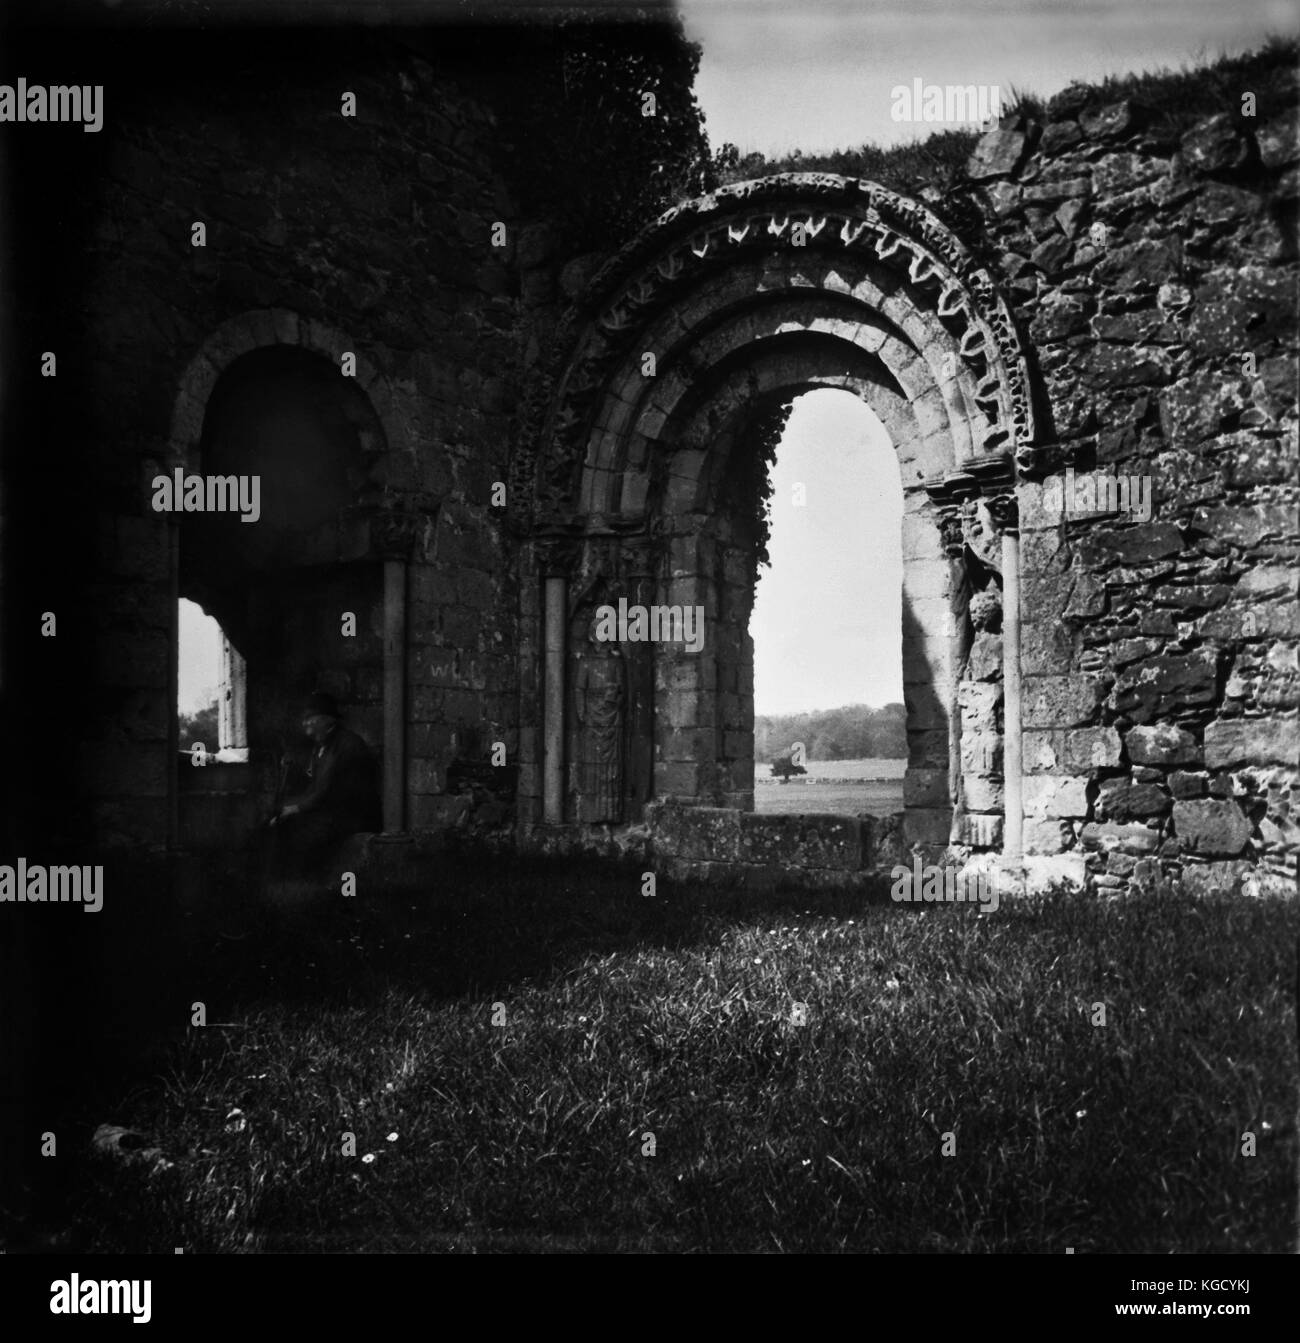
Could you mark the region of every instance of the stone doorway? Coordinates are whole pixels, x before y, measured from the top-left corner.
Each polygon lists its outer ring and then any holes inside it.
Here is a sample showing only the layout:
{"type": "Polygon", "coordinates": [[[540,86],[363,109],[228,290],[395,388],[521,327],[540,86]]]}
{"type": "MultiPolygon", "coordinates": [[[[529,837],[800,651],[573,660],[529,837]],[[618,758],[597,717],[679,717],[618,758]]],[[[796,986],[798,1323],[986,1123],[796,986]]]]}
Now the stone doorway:
{"type": "Polygon", "coordinates": [[[926,851],[1019,853],[1018,574],[1014,454],[1033,440],[1033,421],[1025,363],[1013,325],[986,272],[926,209],[873,184],[822,175],[797,175],[743,184],[673,210],[604,268],[570,318],[550,389],[514,463],[514,523],[524,537],[522,778],[535,784],[520,800],[524,825],[636,824],[650,800],[743,812],[752,807],[752,655],[745,633],[753,590],[764,439],[779,408],[806,390],[831,386],[858,394],[882,420],[897,451],[904,492],[904,650],[909,754],[903,840],[926,851]],[[620,638],[612,652],[581,636],[600,610],[619,606],[704,612],[704,644],[620,638]],[[601,711],[586,703],[594,684],[601,711]]]}
{"type": "Polygon", "coordinates": [[[181,513],[176,519],[176,594],[199,603],[219,624],[240,677],[242,761],[215,760],[201,770],[178,766],[174,839],[182,848],[239,848],[272,804],[283,757],[303,752],[299,722],[302,698],[315,687],[333,692],[346,707],[348,723],[381,752],[385,743],[384,686],[385,557],[374,550],[371,474],[383,437],[365,394],[318,353],[284,345],[255,347],[232,359],[204,396],[196,441],[174,464],[188,474],[258,479],[259,516],[249,524],[233,513],[181,513]]]}

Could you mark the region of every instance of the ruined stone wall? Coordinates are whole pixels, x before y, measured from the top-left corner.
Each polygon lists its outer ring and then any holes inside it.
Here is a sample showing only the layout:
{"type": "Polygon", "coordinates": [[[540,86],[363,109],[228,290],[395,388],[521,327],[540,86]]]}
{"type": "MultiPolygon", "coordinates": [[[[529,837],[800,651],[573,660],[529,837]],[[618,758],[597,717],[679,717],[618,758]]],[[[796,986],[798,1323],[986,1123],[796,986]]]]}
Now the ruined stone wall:
{"type": "MultiPolygon", "coordinates": [[[[21,800],[17,829],[95,844],[162,844],[166,839],[172,740],[175,576],[184,527],[150,509],[150,480],[178,464],[197,472],[207,400],[223,373],[245,355],[277,345],[306,351],[339,372],[348,351],[377,428],[363,442],[367,473],[354,528],[341,519],[331,553],[287,555],[286,585],[326,613],[283,622],[282,637],[338,626],[339,592],[378,590],[370,579],[391,548],[365,519],[373,511],[407,520],[406,825],[434,828],[453,812],[445,774],[456,759],[483,757],[495,740],[517,755],[517,572],[492,486],[505,478],[519,390],[574,286],[601,258],[570,264],[589,244],[526,212],[513,179],[530,85],[548,58],[537,37],[449,30],[438,34],[311,32],[21,34],[14,55],[73,80],[105,85],[103,131],[33,126],[9,138],[8,181],[18,207],[8,244],[19,291],[13,366],[25,373],[10,403],[21,448],[7,464],[9,611],[12,668],[6,684],[15,751],[32,761],[40,783],[21,800]],[[58,614],[58,637],[34,648],[30,634],[44,610],[58,614]],[[327,564],[366,566],[363,580],[325,574],[327,564]],[[37,377],[43,351],[57,354],[57,376],[37,377]],[[356,116],[342,116],[343,94],[355,94],[356,116]]],[[[286,703],[314,677],[356,710],[355,723],[380,746],[380,614],[373,600],[359,616],[361,641],[323,635],[275,662],[272,691],[286,703]]],[[[250,668],[250,695],[268,693],[266,669],[250,668]]]]}
{"type": "Polygon", "coordinates": [[[1049,427],[1018,491],[1024,614],[1022,640],[1026,853],[1060,858],[1046,869],[1091,878],[1103,890],[1176,872],[1190,890],[1294,888],[1297,850],[1297,634],[1297,301],[1296,204],[1300,187],[1295,106],[1216,109],[1180,137],[1158,133],[1133,103],[1099,105],[1084,93],[1055,100],[1045,125],[1016,117],[982,139],[972,160],[990,253],[1034,353],[1049,427]],[[1150,483],[1149,516],[1136,495],[1127,511],[1085,517],[1088,482],[1104,475],[1150,483]]]}

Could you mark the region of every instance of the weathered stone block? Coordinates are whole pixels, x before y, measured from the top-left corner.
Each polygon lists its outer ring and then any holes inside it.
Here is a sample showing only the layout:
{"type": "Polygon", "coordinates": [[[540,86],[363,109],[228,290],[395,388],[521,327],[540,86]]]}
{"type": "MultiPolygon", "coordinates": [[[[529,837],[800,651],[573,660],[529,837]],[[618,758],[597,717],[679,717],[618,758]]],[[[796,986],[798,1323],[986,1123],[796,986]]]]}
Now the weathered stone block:
{"type": "Polygon", "coordinates": [[[1024,815],[1053,818],[1074,817],[1083,818],[1089,810],[1086,795],[1087,779],[1078,777],[1040,775],[1027,775],[1022,782],[1024,815]]]}
{"type": "Polygon", "coordinates": [[[1058,772],[1061,733],[1056,730],[1031,730],[1022,732],[1022,770],[1026,772],[1051,773],[1058,772]]]}
{"type": "Polygon", "coordinates": [[[908,768],[904,778],[904,802],[906,806],[940,807],[949,803],[949,783],[947,770],[908,768]]]}
{"type": "Polygon", "coordinates": [[[903,816],[903,834],[906,845],[917,845],[942,848],[947,845],[951,829],[951,809],[917,809],[909,809],[903,816]]]}
{"type": "Polygon", "coordinates": [[[1001,684],[965,681],[958,687],[958,701],[962,711],[963,725],[967,722],[980,726],[995,726],[1000,714],[1003,693],[1001,684]]]}
{"type": "Polygon", "coordinates": [[[1130,760],[1137,764],[1153,765],[1195,764],[1200,762],[1201,750],[1191,733],[1172,724],[1161,723],[1132,728],[1124,737],[1130,760]]]}
{"type": "Polygon", "coordinates": [[[1023,841],[1025,852],[1032,854],[1060,854],[1073,842],[1073,829],[1068,821],[1050,817],[1025,817],[1023,824],[1023,841]]]}
{"type": "Polygon", "coordinates": [[[1261,162],[1268,168],[1280,168],[1296,161],[1300,156],[1300,137],[1297,132],[1294,115],[1286,114],[1275,118],[1255,132],[1261,162]]]}
{"type": "Polygon", "coordinates": [[[863,866],[865,836],[863,824],[856,818],[813,815],[780,815],[737,813],[739,820],[739,855],[741,860],[769,866],[809,867],[856,871],[863,866]]]}
{"type": "Polygon", "coordinates": [[[1118,138],[1135,132],[1146,121],[1146,113],[1140,104],[1128,99],[1123,99],[1100,107],[1086,108],[1079,113],[1078,124],[1084,136],[1094,141],[1118,138]]]}
{"type": "Polygon", "coordinates": [[[1219,113],[1184,134],[1180,142],[1180,152],[1183,160],[1194,172],[1207,173],[1236,169],[1246,162],[1248,147],[1244,137],[1240,134],[1232,117],[1225,113],[1219,113]]]}
{"type": "Polygon", "coordinates": [[[1251,825],[1234,800],[1194,799],[1177,801],[1173,807],[1173,825],[1185,851],[1212,856],[1232,856],[1240,853],[1250,840],[1251,825]]]}
{"type": "Polygon", "coordinates": [[[1207,506],[1196,509],[1195,520],[1197,528],[1222,541],[1245,547],[1252,547],[1269,537],[1294,538],[1300,530],[1300,512],[1295,504],[1260,504],[1251,506],[1207,506]]]}
{"type": "Polygon", "coordinates": [[[1112,698],[1113,708],[1140,723],[1148,723],[1179,709],[1212,703],[1215,699],[1217,679],[1217,657],[1213,649],[1202,648],[1188,654],[1157,657],[1138,663],[1122,672],[1116,682],[1112,698]]]}
{"type": "Polygon", "coordinates": [[[1050,292],[1036,311],[1030,326],[1030,333],[1035,342],[1046,343],[1064,339],[1087,329],[1090,304],[1081,295],[1050,292]]]}
{"type": "Polygon", "coordinates": [[[1004,819],[1002,815],[978,814],[967,813],[961,818],[959,831],[960,843],[979,849],[1000,849],[1003,841],[1004,819]]]}
{"type": "Polygon", "coordinates": [[[1004,787],[1002,781],[986,774],[963,775],[963,792],[965,805],[971,812],[984,812],[988,813],[1002,811],[1004,804],[1004,787]]]}
{"type": "Polygon", "coordinates": [[[1000,775],[1002,769],[1003,751],[1003,739],[1001,734],[991,731],[978,731],[962,734],[960,746],[962,768],[965,773],[981,772],[1000,775]]]}
{"type": "Polygon", "coordinates": [[[1204,736],[1205,764],[1210,769],[1236,768],[1244,766],[1285,765],[1295,768],[1300,761],[1300,725],[1295,717],[1271,717],[1254,719],[1219,719],[1207,725],[1204,736]]]}
{"type": "Polygon", "coordinates": [[[1150,522],[1121,527],[1098,524],[1078,541],[1077,550],[1081,563],[1087,568],[1103,568],[1111,564],[1137,565],[1149,563],[1181,552],[1183,545],[1181,534],[1173,524],[1165,522],[1150,522]]]}
{"type": "Polygon", "coordinates": [[[1169,813],[1171,804],[1169,796],[1163,789],[1153,783],[1134,783],[1125,779],[1110,779],[1102,782],[1098,800],[1098,814],[1101,818],[1119,821],[1152,819],[1169,813]]]}
{"type": "Polygon", "coordinates": [[[1077,121],[1067,120],[1053,123],[1045,128],[1040,139],[1039,152],[1044,158],[1053,157],[1082,143],[1084,135],[1077,121]]]}
{"type": "Polygon", "coordinates": [[[1101,702],[1105,684],[1093,675],[1080,674],[1072,676],[1031,676],[1024,680],[1022,692],[1022,724],[1027,728],[1072,727],[1085,724],[1093,716],[1101,702]]]}
{"type": "Polygon", "coordinates": [[[651,825],[655,853],[694,860],[738,861],[740,855],[740,813],[729,809],[706,807],[660,807],[653,809],[651,825]]]}
{"type": "Polygon", "coordinates": [[[1118,765],[1120,757],[1120,740],[1118,732],[1112,727],[1075,728],[1064,733],[1064,746],[1062,762],[1069,771],[1080,774],[1099,768],[1107,768],[1118,765]]]}
{"type": "Polygon", "coordinates": [[[1181,889],[1194,896],[1199,897],[1236,894],[1240,892],[1243,882],[1250,870],[1250,864],[1244,861],[1230,862],[1215,862],[1199,864],[1187,864],[1183,869],[1180,880],[1181,889]]]}
{"type": "Polygon", "coordinates": [[[1067,674],[1075,664],[1077,641],[1077,629],[1065,624],[1058,616],[1050,619],[1027,621],[1021,626],[1021,670],[1023,675],[1067,674]]]}
{"type": "Polygon", "coordinates": [[[1167,783],[1173,797],[1177,799],[1189,798],[1202,796],[1206,792],[1207,775],[1199,772],[1174,771],[1168,776],[1167,783]]]}
{"type": "Polygon", "coordinates": [[[1138,242],[1118,247],[1098,263],[1093,275],[1100,283],[1121,291],[1142,290],[1154,291],[1160,284],[1180,278],[1182,259],[1181,247],[1176,241],[1144,239],[1138,242]]]}
{"type": "Polygon", "coordinates": [[[1023,161],[1028,149],[1028,137],[1023,131],[1008,125],[990,131],[980,138],[967,163],[967,173],[972,180],[978,181],[1013,175],[1023,161]]]}
{"type": "Polygon", "coordinates": [[[1115,849],[1132,854],[1141,855],[1153,853],[1159,845],[1160,836],[1158,831],[1141,824],[1108,822],[1102,823],[1095,822],[1085,825],[1081,836],[1084,847],[1108,852],[1115,849]]]}

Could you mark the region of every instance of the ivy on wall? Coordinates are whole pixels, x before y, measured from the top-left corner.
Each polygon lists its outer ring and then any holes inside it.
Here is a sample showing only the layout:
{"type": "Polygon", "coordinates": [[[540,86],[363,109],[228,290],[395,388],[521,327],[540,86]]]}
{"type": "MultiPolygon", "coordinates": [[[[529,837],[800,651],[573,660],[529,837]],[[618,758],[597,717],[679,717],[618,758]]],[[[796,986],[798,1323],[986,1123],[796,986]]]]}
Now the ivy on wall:
{"type": "Polygon", "coordinates": [[[752,547],[753,565],[750,582],[756,581],[758,568],[771,565],[768,547],[771,522],[772,472],[777,450],[793,407],[793,400],[762,406],[751,418],[741,434],[729,468],[728,494],[734,499],[740,537],[752,547]]]}
{"type": "Polygon", "coordinates": [[[521,80],[503,126],[509,145],[509,173],[525,217],[549,220],[563,231],[566,253],[614,251],[668,207],[709,190],[715,181],[707,137],[692,87],[699,62],[699,47],[685,40],[679,20],[658,15],[653,22],[608,24],[561,21],[531,31],[526,65],[515,68],[521,80]]]}

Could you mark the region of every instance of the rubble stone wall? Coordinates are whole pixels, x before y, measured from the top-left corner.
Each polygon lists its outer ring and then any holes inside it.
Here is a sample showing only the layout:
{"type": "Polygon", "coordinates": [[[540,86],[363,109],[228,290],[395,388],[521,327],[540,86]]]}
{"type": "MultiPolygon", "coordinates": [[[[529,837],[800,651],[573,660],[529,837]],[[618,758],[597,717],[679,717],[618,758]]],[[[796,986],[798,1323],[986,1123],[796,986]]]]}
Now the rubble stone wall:
{"type": "Polygon", "coordinates": [[[1013,119],[982,139],[971,164],[1007,296],[1029,336],[1052,426],[1019,489],[1023,596],[1025,836],[1028,854],[1070,856],[1101,889],[1173,873],[1190,889],[1293,887],[1300,843],[1297,717],[1300,530],[1297,525],[1297,132],[1296,107],[1261,109],[1257,120],[1218,110],[1176,139],[1148,130],[1140,106],[1061,101],[1046,125],[1013,119]],[[1088,516],[1091,490],[1107,478],[1130,481],[1129,509],[1088,516]]]}

